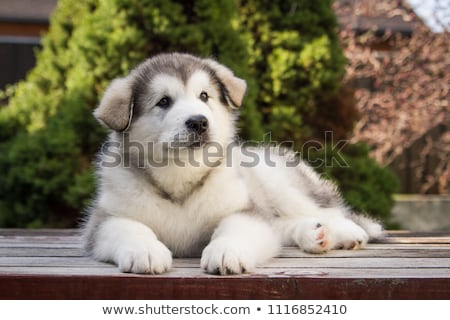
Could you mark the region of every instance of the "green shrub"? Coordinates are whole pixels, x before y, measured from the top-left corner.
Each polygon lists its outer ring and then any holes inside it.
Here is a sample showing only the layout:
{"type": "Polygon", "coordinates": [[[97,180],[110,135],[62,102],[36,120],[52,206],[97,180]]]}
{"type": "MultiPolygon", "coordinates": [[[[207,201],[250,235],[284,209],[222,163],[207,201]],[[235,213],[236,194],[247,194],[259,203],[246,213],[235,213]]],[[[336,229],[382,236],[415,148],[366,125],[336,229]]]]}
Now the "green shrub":
{"type": "MultiPolygon", "coordinates": [[[[94,184],[92,160],[106,133],[96,122],[91,114],[106,86],[113,78],[124,75],[138,63],[147,57],[161,52],[174,51],[188,52],[202,56],[213,56],[234,70],[237,75],[247,80],[249,87],[242,109],[239,132],[242,138],[260,141],[265,131],[272,131],[274,139],[295,141],[296,146],[309,137],[319,137],[323,130],[340,130],[343,136],[352,128],[354,116],[354,108],[340,84],[344,70],[344,59],[335,34],[336,20],[330,7],[331,1],[256,0],[240,1],[220,0],[211,2],[206,0],[82,0],[78,1],[60,0],[51,20],[49,33],[42,38],[42,50],[37,53],[37,64],[24,81],[17,84],[10,94],[8,106],[0,107],[0,227],[74,226],[81,211],[89,202],[95,189],[94,184]]],[[[356,193],[347,200],[352,204],[370,212],[377,209],[364,202],[373,200],[364,196],[365,190],[355,183],[355,189],[345,191],[356,193]]],[[[390,201],[389,189],[379,197],[374,202],[390,201]]],[[[352,184],[353,175],[344,175],[342,185],[352,184]]],[[[370,161],[365,153],[360,161],[370,161]]],[[[360,166],[355,159],[355,170],[360,166]]]]}
{"type": "Polygon", "coordinates": [[[342,82],[345,61],[336,32],[338,25],[329,0],[318,1],[276,0],[249,0],[241,2],[240,17],[242,33],[246,40],[251,66],[251,74],[257,79],[260,85],[256,103],[263,116],[263,123],[265,130],[272,132],[273,138],[279,141],[293,141],[297,144],[312,136],[314,131],[307,119],[320,117],[323,112],[329,113],[333,104],[322,105],[324,97],[337,94],[342,82]]]}

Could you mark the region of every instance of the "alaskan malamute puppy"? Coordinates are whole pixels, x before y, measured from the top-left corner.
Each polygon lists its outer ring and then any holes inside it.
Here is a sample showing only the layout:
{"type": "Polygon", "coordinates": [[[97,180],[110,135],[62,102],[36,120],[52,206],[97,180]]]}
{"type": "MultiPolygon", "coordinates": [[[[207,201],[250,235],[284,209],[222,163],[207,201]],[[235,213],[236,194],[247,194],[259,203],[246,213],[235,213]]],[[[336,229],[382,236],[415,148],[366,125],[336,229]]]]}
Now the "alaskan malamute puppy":
{"type": "Polygon", "coordinates": [[[201,257],[201,266],[206,272],[214,274],[238,274],[253,271],[257,265],[276,255],[281,245],[295,245],[306,252],[322,253],[332,249],[349,249],[362,248],[368,240],[383,235],[379,224],[365,217],[355,215],[345,206],[335,186],[328,181],[323,180],[310,168],[291,153],[272,148],[244,147],[235,143],[235,119],[246,90],[246,82],[238,78],[226,67],[211,59],[202,59],[186,54],[173,53],[159,55],[145,61],[126,76],[112,82],[94,113],[95,117],[112,132],[99,154],[98,175],[98,195],[91,208],[84,230],[86,247],[95,259],[116,263],[122,272],[159,274],[170,270],[173,257],[201,257]]]}

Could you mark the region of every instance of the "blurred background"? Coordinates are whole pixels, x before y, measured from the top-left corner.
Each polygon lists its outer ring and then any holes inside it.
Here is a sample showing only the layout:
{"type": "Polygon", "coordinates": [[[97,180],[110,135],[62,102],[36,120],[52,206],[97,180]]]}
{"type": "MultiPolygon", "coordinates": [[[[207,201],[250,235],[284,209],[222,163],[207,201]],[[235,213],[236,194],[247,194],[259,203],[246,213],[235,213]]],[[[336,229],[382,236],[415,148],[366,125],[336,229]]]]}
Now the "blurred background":
{"type": "Polygon", "coordinates": [[[114,78],[125,74],[143,59],[161,52],[180,51],[215,58],[227,65],[248,82],[249,88],[241,114],[239,137],[244,140],[263,141],[266,132],[271,132],[272,141],[291,141],[295,150],[304,151],[302,147],[313,142],[323,147],[301,155],[313,164],[319,159],[343,158],[350,166],[327,165],[317,168],[324,176],[337,182],[348,204],[355,209],[378,218],[388,227],[422,231],[450,230],[450,114],[449,97],[450,75],[450,2],[446,0],[335,0],[310,1],[306,0],[221,0],[217,1],[195,0],[78,0],[0,0],[0,227],[76,227],[95,193],[92,159],[107,135],[91,115],[107,84],[114,78]]]}

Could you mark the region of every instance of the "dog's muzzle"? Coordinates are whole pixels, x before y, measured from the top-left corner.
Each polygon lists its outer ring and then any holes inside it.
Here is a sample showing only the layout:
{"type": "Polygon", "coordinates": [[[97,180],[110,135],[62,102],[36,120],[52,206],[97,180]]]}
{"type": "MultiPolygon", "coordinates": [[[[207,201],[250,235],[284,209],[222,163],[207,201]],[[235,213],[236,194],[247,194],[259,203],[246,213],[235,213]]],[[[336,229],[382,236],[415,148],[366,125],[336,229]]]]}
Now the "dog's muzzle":
{"type": "Polygon", "coordinates": [[[192,116],[185,121],[185,126],[187,130],[187,134],[178,135],[175,140],[172,144],[171,147],[192,148],[197,148],[202,146],[209,141],[209,124],[208,120],[205,116],[201,115],[192,116]]]}

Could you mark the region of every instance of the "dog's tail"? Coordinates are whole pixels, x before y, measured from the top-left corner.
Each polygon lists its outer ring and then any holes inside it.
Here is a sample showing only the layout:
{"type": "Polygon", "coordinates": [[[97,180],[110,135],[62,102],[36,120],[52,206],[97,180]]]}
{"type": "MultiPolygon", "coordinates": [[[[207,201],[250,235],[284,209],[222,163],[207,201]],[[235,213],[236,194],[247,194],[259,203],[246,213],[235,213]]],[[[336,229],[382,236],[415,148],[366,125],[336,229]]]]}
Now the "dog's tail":
{"type": "Polygon", "coordinates": [[[369,236],[369,240],[374,240],[381,239],[385,237],[385,232],[383,227],[381,223],[366,215],[354,213],[350,214],[350,219],[360,226],[366,231],[369,236]]]}

